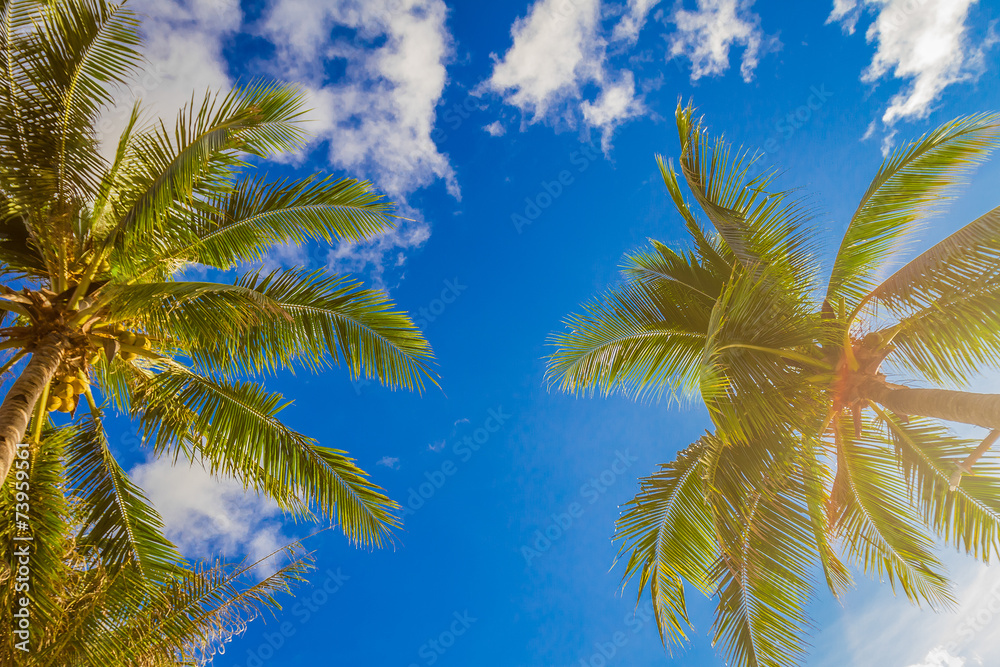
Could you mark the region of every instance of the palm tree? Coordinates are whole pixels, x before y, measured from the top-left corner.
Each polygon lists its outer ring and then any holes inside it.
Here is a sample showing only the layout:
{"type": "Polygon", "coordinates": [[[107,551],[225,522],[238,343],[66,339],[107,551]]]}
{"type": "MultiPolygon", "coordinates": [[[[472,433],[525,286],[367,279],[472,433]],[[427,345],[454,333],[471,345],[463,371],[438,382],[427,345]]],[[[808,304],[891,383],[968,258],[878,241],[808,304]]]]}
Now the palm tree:
{"type": "Polygon", "coordinates": [[[365,182],[320,177],[270,179],[258,169],[266,158],[302,147],[302,95],[291,86],[253,82],[229,92],[191,99],[173,125],[142,125],[136,104],[110,163],[101,158],[94,124],[140,63],[138,19],[124,4],[98,0],[6,0],[0,7],[0,270],[0,347],[10,356],[0,370],[17,373],[0,407],[0,479],[5,479],[34,414],[31,442],[36,444],[52,410],[75,414],[82,396],[90,415],[66,451],[67,476],[84,506],[83,536],[109,553],[109,568],[135,562],[147,576],[169,571],[177,553],[162,535],[160,520],[114,458],[102,424],[107,409],[137,420],[155,455],[187,458],[270,497],[294,516],[334,518],[353,542],[380,546],[398,522],[391,502],[342,451],[324,447],[278,420],[285,399],[262,388],[260,377],[302,366],[315,370],[343,363],[352,377],[375,377],[388,386],[420,390],[433,379],[431,349],[408,315],[398,311],[382,292],[363,288],[356,280],[318,270],[249,271],[230,284],[188,279],[185,267],[198,266],[212,275],[260,261],[273,245],[310,240],[351,242],[371,238],[394,225],[393,208],[365,182]]]}
{"type": "Polygon", "coordinates": [[[292,545],[280,551],[288,562],[257,582],[249,575],[255,566],[237,566],[221,563],[191,568],[179,561],[176,570],[163,582],[148,582],[134,563],[120,568],[108,567],[101,549],[78,538],[84,521],[79,500],[64,494],[66,450],[78,435],[76,426],[44,432],[44,447],[30,446],[0,493],[0,539],[5,544],[30,545],[26,556],[0,562],[0,607],[6,631],[0,639],[0,663],[28,667],[164,667],[168,665],[203,665],[260,613],[280,608],[275,595],[289,590],[311,566],[309,558],[292,545]],[[24,489],[23,502],[31,507],[31,532],[17,527],[17,488],[24,489]],[[30,604],[23,605],[22,581],[30,587],[30,604]],[[21,609],[28,609],[24,629],[19,624],[21,609]],[[23,565],[28,575],[18,572],[23,565]]]}
{"type": "Polygon", "coordinates": [[[913,602],[941,609],[952,602],[947,574],[933,551],[937,540],[988,562],[1000,545],[1000,457],[988,451],[1000,432],[1000,395],[971,393],[934,385],[964,386],[1000,360],[1000,208],[990,211],[878,282],[920,223],[1000,140],[998,116],[982,115],[960,118],[899,149],[884,161],[848,225],[825,286],[820,284],[809,207],[790,193],[773,189],[774,172],[756,169],[757,157],[710,138],[690,107],[677,109],[681,173],[714,233],[707,233],[683,194],[673,164],[657,158],[665,184],[692,240],[690,249],[673,249],[654,241],[652,250],[627,256],[623,282],[567,320],[568,330],[554,336],[555,351],[548,363],[548,380],[568,392],[703,399],[715,428],[641,483],[640,493],[625,506],[617,530],[627,580],[638,575],[640,597],[648,586],[664,642],[683,641],[690,627],[685,604],[685,584],[718,599],[713,636],[731,665],[795,665],[800,660],[815,572],[822,571],[827,586],[839,597],[852,585],[850,564],[904,592],[913,602]],[[991,431],[982,443],[955,437],[939,419],[974,425],[991,431]],[[918,387],[887,381],[887,373],[908,375],[918,387]]]}

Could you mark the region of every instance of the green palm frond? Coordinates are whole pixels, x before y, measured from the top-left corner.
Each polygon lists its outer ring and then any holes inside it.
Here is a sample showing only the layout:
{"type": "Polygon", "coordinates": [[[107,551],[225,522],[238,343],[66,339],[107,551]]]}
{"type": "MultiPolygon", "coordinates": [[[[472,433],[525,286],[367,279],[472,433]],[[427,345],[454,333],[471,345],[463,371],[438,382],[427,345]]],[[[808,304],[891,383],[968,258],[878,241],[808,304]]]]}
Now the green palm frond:
{"type": "Polygon", "coordinates": [[[866,298],[889,306],[895,311],[922,308],[932,305],[956,291],[965,291],[971,286],[1000,276],[1000,207],[997,207],[952,234],[906,264],[877,286],[866,298]]]}
{"type": "Polygon", "coordinates": [[[297,123],[302,113],[302,100],[296,88],[274,83],[253,83],[221,97],[207,93],[200,105],[194,98],[181,112],[171,133],[162,123],[157,129],[133,135],[131,143],[132,167],[114,191],[116,223],[108,232],[106,246],[121,237],[124,241],[115,247],[113,263],[133,274],[137,269],[128,248],[134,244],[155,242],[150,234],[169,232],[167,221],[178,216],[186,205],[197,207],[198,202],[227,193],[233,188],[230,180],[234,169],[242,165],[241,153],[264,157],[299,147],[303,136],[297,123]],[[171,209],[176,206],[183,206],[178,212],[171,209]]]}
{"type": "Polygon", "coordinates": [[[826,297],[831,304],[844,297],[850,309],[855,309],[876,285],[877,274],[919,220],[938,210],[961,181],[1000,141],[1000,115],[978,114],[951,121],[912,143],[899,147],[885,160],[869,186],[849,224],[835,259],[826,297]]]}
{"type": "Polygon", "coordinates": [[[280,306],[256,290],[240,285],[229,285],[210,282],[174,281],[110,286],[103,297],[111,314],[106,320],[133,322],[154,339],[182,347],[194,341],[204,340],[206,336],[213,338],[238,339],[262,321],[277,318],[291,318],[280,306]]]}
{"type": "MultiPolygon", "coordinates": [[[[741,151],[734,153],[732,147],[720,137],[711,143],[701,123],[693,118],[694,108],[677,106],[676,116],[681,148],[680,167],[690,189],[701,207],[739,263],[753,272],[759,266],[768,266],[771,271],[781,275],[787,287],[807,293],[815,279],[815,268],[809,243],[809,212],[802,201],[792,198],[790,191],[769,191],[776,176],[776,172],[768,171],[752,176],[760,156],[741,151]]],[[[667,174],[674,172],[672,166],[668,165],[667,174]]]]}
{"type": "Polygon", "coordinates": [[[927,603],[934,609],[950,608],[955,602],[943,567],[933,552],[933,542],[917,511],[909,501],[908,485],[900,470],[893,447],[872,423],[864,423],[860,437],[855,434],[852,419],[844,415],[836,421],[840,451],[838,475],[832,494],[837,528],[848,549],[850,556],[868,575],[888,580],[895,591],[897,586],[916,604],[927,603]]]}
{"type": "Polygon", "coordinates": [[[246,624],[266,611],[274,612],[281,608],[276,596],[281,593],[289,593],[293,586],[304,581],[304,574],[312,569],[311,555],[299,553],[300,545],[292,544],[251,564],[244,563],[233,567],[220,562],[211,567],[199,567],[177,577],[166,585],[148,592],[120,611],[110,632],[86,645],[99,649],[90,653],[96,665],[98,659],[109,660],[138,657],[180,664],[203,664],[222,648],[235,635],[241,633],[246,624]],[[288,562],[256,583],[248,583],[255,568],[279,556],[284,557],[288,562]]]}
{"type": "Polygon", "coordinates": [[[702,490],[702,457],[707,446],[707,437],[681,452],[673,462],[661,465],[655,474],[640,480],[641,492],[626,505],[617,523],[615,539],[622,541],[618,558],[628,553],[623,585],[638,575],[638,594],[640,598],[648,586],[661,638],[664,643],[679,643],[687,639],[687,629],[691,627],[685,601],[684,582],[691,583],[707,596],[714,592],[714,583],[711,578],[712,567],[718,558],[711,514],[702,490]]]}
{"type": "Polygon", "coordinates": [[[265,175],[242,177],[230,190],[203,204],[203,210],[192,211],[192,221],[187,227],[177,226],[175,237],[162,247],[151,248],[152,256],[136,264],[143,266],[136,278],[148,278],[189,261],[226,270],[244,262],[261,262],[271,247],[288,242],[300,244],[309,239],[326,241],[355,241],[376,236],[394,226],[392,206],[373,190],[369,183],[348,179],[321,178],[312,176],[303,179],[268,182],[265,175]]]}
{"type": "Polygon", "coordinates": [[[232,339],[210,334],[190,348],[191,353],[204,367],[229,373],[236,370],[253,373],[291,367],[298,364],[317,370],[327,365],[344,365],[352,378],[373,377],[389,387],[423,390],[425,381],[438,384],[429,366],[434,357],[430,346],[406,313],[398,311],[383,291],[362,288],[360,282],[324,271],[278,270],[266,275],[251,272],[239,281],[238,287],[258,295],[280,311],[232,339]]]}
{"type": "Polygon", "coordinates": [[[324,517],[336,520],[349,539],[364,546],[381,546],[400,523],[393,513],[399,506],[382,493],[344,452],[319,446],[314,441],[282,424],[277,415],[287,404],[280,394],[267,392],[254,383],[223,383],[204,377],[172,363],[150,378],[133,397],[133,404],[148,442],[158,451],[190,447],[196,448],[186,453],[204,460],[210,467],[209,472],[238,478],[248,489],[273,497],[286,511],[299,512],[306,506],[311,507],[324,517]]]}
{"type": "Polygon", "coordinates": [[[912,497],[922,513],[924,522],[947,543],[989,564],[1000,546],[1000,462],[995,452],[977,463],[974,476],[966,476],[954,491],[949,491],[949,481],[955,469],[980,443],[956,437],[940,424],[930,420],[912,417],[905,422],[890,413],[879,409],[878,413],[889,440],[893,442],[906,476],[912,497]]]}
{"type": "Polygon", "coordinates": [[[716,463],[710,481],[713,491],[711,495],[717,535],[722,554],[714,569],[718,596],[715,625],[715,643],[721,646],[728,664],[740,667],[790,667],[797,664],[804,651],[802,636],[807,624],[805,609],[813,592],[811,563],[818,557],[799,468],[777,458],[760,457],[758,447],[727,447],[720,455],[729,461],[716,463]]]}
{"type": "Polygon", "coordinates": [[[147,580],[162,581],[174,572],[181,556],[172,543],[164,536],[162,519],[142,491],[131,481],[110,450],[103,424],[93,415],[77,428],[72,439],[66,445],[66,472],[69,489],[81,502],[80,543],[100,548],[104,565],[112,575],[123,567],[134,565],[147,580]]]}
{"type": "Polygon", "coordinates": [[[816,446],[808,448],[801,460],[801,472],[803,484],[803,492],[816,547],[828,589],[839,599],[843,597],[853,586],[854,582],[850,570],[839,554],[829,511],[829,496],[827,489],[832,486],[834,478],[829,468],[821,463],[816,446]]]}
{"type": "Polygon", "coordinates": [[[965,385],[980,375],[984,368],[1000,367],[1000,276],[993,280],[985,280],[969,285],[967,290],[951,292],[936,302],[905,317],[895,325],[881,331],[881,335],[893,345],[887,358],[889,362],[938,384],[952,382],[965,385]]]}
{"type": "Polygon", "coordinates": [[[42,11],[38,33],[34,33],[37,43],[37,52],[27,63],[33,80],[40,86],[37,92],[58,114],[55,120],[58,140],[55,157],[56,196],[62,199],[93,192],[96,181],[94,177],[105,166],[94,149],[90,130],[103,108],[113,105],[115,88],[123,85],[140,64],[138,18],[124,3],[114,3],[103,0],[88,0],[84,2],[52,2],[42,11]]]}
{"type": "Polygon", "coordinates": [[[648,395],[655,397],[689,395],[696,391],[699,365],[705,342],[704,328],[699,328],[685,307],[661,301],[653,290],[638,282],[621,287],[607,295],[602,302],[587,305],[584,313],[566,319],[567,332],[553,335],[550,339],[556,350],[549,359],[547,380],[570,392],[599,391],[605,395],[617,390],[629,396],[648,395]]]}

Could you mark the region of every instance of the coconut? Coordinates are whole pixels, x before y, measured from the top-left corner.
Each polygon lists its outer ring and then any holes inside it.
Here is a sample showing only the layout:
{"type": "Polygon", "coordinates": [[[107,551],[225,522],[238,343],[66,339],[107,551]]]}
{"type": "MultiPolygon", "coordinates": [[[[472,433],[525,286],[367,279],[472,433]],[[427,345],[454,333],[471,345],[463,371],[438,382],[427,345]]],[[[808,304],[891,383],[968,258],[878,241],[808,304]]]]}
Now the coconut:
{"type": "Polygon", "coordinates": [[[72,398],[74,391],[71,385],[60,382],[51,386],[49,394],[63,399],[68,399],[72,398]]]}
{"type": "Polygon", "coordinates": [[[69,379],[68,383],[72,388],[75,394],[83,393],[86,389],[87,383],[78,377],[73,377],[69,379]]]}
{"type": "Polygon", "coordinates": [[[134,345],[136,340],[136,336],[132,332],[128,331],[124,331],[119,338],[122,344],[129,345],[134,345]]]}
{"type": "Polygon", "coordinates": [[[136,353],[131,352],[122,350],[119,355],[123,361],[127,362],[131,361],[137,357],[136,353]]]}
{"type": "Polygon", "coordinates": [[[46,405],[46,410],[51,412],[52,411],[56,411],[60,409],[63,403],[62,399],[57,396],[49,395],[46,405]]]}
{"type": "Polygon", "coordinates": [[[145,336],[140,334],[136,336],[133,344],[138,347],[145,349],[149,349],[150,346],[149,341],[145,336]]]}

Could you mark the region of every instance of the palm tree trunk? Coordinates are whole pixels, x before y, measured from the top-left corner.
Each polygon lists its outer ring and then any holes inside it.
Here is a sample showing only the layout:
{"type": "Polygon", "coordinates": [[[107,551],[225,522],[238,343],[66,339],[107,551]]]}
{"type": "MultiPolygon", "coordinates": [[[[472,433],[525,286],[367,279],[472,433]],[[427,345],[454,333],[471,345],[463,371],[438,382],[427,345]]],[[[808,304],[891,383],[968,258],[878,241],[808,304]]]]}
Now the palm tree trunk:
{"type": "Polygon", "coordinates": [[[1000,394],[984,394],[938,389],[929,389],[901,387],[874,380],[870,380],[858,386],[858,396],[876,402],[898,414],[924,416],[979,426],[989,429],[1000,429],[1000,394]]]}
{"type": "Polygon", "coordinates": [[[22,442],[33,410],[41,395],[45,386],[50,382],[62,361],[66,340],[63,335],[53,332],[47,336],[33,352],[30,360],[0,405],[0,484],[5,480],[16,455],[16,445],[22,442]]]}

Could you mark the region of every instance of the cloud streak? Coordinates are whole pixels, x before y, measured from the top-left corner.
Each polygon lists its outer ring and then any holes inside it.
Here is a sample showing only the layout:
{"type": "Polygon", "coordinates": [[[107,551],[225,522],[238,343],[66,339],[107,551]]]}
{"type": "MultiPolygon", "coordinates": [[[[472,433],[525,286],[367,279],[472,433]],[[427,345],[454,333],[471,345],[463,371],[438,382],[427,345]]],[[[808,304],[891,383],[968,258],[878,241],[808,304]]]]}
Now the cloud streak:
{"type": "Polygon", "coordinates": [[[861,75],[862,82],[874,83],[889,77],[908,82],[906,86],[892,97],[881,121],[888,127],[900,120],[920,119],[927,116],[946,88],[976,78],[983,68],[985,55],[997,40],[990,34],[982,44],[973,44],[969,34],[968,16],[976,0],[836,0],[828,22],[839,22],[848,34],[854,33],[859,19],[866,10],[876,15],[866,34],[866,40],[875,45],[875,53],[871,63],[861,75]]]}

